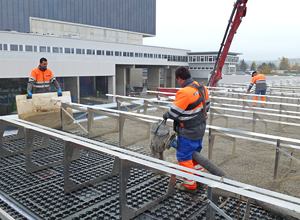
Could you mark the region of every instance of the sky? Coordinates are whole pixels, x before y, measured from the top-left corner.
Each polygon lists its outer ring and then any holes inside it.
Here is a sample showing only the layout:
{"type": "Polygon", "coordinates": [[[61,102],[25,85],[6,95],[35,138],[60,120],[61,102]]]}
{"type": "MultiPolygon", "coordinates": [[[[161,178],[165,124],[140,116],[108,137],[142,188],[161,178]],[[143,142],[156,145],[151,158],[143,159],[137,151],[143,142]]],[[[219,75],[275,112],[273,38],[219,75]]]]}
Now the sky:
{"type": "MultiPolygon", "coordinates": [[[[233,7],[235,1],[231,0],[156,0],[156,37],[144,38],[144,44],[148,45],[174,48],[187,49],[193,52],[218,51],[224,35],[233,7]]],[[[240,60],[276,60],[283,57],[290,58],[300,58],[300,0],[248,0],[247,5],[247,13],[239,27],[234,37],[229,51],[241,53],[240,60]]]]}

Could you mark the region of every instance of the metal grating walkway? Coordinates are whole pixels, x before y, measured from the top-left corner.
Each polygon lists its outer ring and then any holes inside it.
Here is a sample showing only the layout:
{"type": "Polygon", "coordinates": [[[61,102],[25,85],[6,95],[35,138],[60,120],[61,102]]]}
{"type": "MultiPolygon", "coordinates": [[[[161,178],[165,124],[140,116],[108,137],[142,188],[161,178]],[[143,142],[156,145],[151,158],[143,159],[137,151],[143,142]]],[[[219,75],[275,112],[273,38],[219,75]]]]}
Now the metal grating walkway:
{"type": "MultiPolygon", "coordinates": [[[[118,175],[112,177],[91,186],[86,187],[70,194],[64,194],[63,185],[63,165],[58,165],[52,168],[48,168],[31,174],[26,174],[25,163],[25,156],[21,153],[16,155],[0,159],[0,193],[35,218],[48,220],[61,219],[105,219],[109,220],[114,219],[120,219],[119,212],[119,186],[118,175]]],[[[206,190],[200,189],[196,195],[190,195],[176,190],[175,194],[152,208],[134,218],[139,220],[144,219],[179,219],[205,219],[206,203],[206,190]]],[[[127,205],[135,210],[163,195],[167,191],[169,177],[164,176],[147,170],[139,169],[132,169],[130,175],[127,187],[127,205]]],[[[80,159],[72,162],[70,169],[71,179],[78,184],[110,172],[112,168],[114,160],[112,156],[97,152],[82,150],[80,152],[80,159]]],[[[63,143],[58,140],[51,139],[49,148],[40,149],[32,152],[32,160],[39,165],[57,161],[62,159],[63,151],[63,143]]],[[[242,202],[238,213],[239,200],[230,198],[222,210],[228,215],[234,219],[240,218],[244,215],[246,203],[242,202]]],[[[256,206],[251,206],[250,215],[250,219],[282,219],[267,212],[256,206]]],[[[24,149],[24,139],[20,139],[9,142],[7,142],[5,148],[15,151],[24,149]]],[[[16,219],[26,219],[4,202],[0,199],[0,207],[9,214],[16,219]]],[[[37,147],[41,144],[42,137],[35,136],[34,140],[37,147]]],[[[137,145],[127,147],[132,150],[141,153],[137,145]]],[[[214,219],[223,219],[225,218],[217,214],[214,219]]],[[[116,143],[109,143],[112,145],[119,145],[116,143]]]]}

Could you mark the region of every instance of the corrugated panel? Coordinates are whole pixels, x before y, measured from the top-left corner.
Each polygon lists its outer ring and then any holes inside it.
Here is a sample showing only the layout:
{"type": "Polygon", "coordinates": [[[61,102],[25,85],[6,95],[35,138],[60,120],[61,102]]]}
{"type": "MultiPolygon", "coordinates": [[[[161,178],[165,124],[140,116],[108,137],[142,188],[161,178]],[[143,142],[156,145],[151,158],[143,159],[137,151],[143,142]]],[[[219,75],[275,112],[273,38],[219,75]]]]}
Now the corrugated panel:
{"type": "Polygon", "coordinates": [[[7,13],[8,17],[7,15],[8,23],[8,28],[9,30],[13,30],[13,18],[14,20],[13,13],[13,3],[12,1],[8,1],[7,6],[7,13]]]}
{"type": "Polygon", "coordinates": [[[0,30],[8,29],[23,32],[29,32],[29,16],[71,22],[118,29],[151,34],[155,34],[156,0],[100,0],[63,0],[65,1],[57,0],[1,0],[0,17],[0,30]]]}
{"type": "Polygon", "coordinates": [[[23,19],[20,19],[19,23],[22,24],[24,23],[24,25],[22,25],[24,29],[22,30],[25,32],[29,32],[30,28],[29,26],[29,22],[25,22],[30,20],[29,19],[29,18],[31,11],[29,8],[29,0],[24,0],[24,14],[23,19]]]}

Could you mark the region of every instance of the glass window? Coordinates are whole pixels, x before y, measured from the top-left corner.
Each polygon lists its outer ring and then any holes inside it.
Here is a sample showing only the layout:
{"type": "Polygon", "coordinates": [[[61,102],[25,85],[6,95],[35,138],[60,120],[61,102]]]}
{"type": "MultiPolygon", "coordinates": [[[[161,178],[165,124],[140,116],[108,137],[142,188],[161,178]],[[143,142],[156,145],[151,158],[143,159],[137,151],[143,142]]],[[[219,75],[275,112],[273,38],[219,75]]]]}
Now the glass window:
{"type": "Polygon", "coordinates": [[[160,59],[162,57],[161,54],[158,54],[158,58],[160,59]]]}
{"type": "Polygon", "coordinates": [[[2,44],[0,44],[0,50],[2,50],[2,44]]]}
{"type": "Polygon", "coordinates": [[[76,49],[76,54],[81,54],[82,50],[77,48],[76,49]]]}
{"type": "Polygon", "coordinates": [[[212,56],[209,56],[208,59],[209,62],[212,62],[213,60],[212,56]]]}
{"type": "Polygon", "coordinates": [[[97,50],[96,53],[98,55],[102,55],[102,51],[101,50],[97,50]]]}
{"type": "Polygon", "coordinates": [[[106,51],[106,55],[109,56],[110,56],[110,51],[106,51]]]}
{"type": "Polygon", "coordinates": [[[205,60],[204,56],[201,56],[200,60],[202,61],[200,62],[204,62],[205,60]]]}
{"type": "Polygon", "coordinates": [[[51,48],[49,47],[47,47],[47,52],[50,53],[51,52],[51,48]]]}
{"type": "Polygon", "coordinates": [[[115,56],[120,56],[122,54],[118,51],[115,51],[115,56]]]}
{"type": "Polygon", "coordinates": [[[133,57],[134,53],[132,52],[130,52],[130,57],[133,57]]]}
{"type": "Polygon", "coordinates": [[[205,62],[209,61],[208,60],[208,56],[205,56],[205,62]]]}
{"type": "Polygon", "coordinates": [[[151,59],[152,57],[153,59],[153,54],[149,54],[151,59]]]}
{"type": "Polygon", "coordinates": [[[144,53],[144,58],[147,58],[147,53],[144,53]]]}
{"type": "Polygon", "coordinates": [[[95,55],[95,50],[89,49],[87,49],[86,52],[86,54],[91,55],[95,55]]]}
{"type": "Polygon", "coordinates": [[[8,50],[7,44],[3,44],[3,50],[7,50],[6,51],[8,50]]]}
{"type": "Polygon", "coordinates": [[[59,53],[59,48],[57,47],[52,47],[52,53],[59,53]]]}
{"type": "Polygon", "coordinates": [[[40,46],[39,49],[40,52],[46,52],[46,46],[40,46]]]}
{"type": "Polygon", "coordinates": [[[64,48],[64,53],[71,53],[71,48],[64,48]]]}
{"type": "Polygon", "coordinates": [[[10,44],[10,51],[18,51],[18,45],[10,44]]]}
{"type": "Polygon", "coordinates": [[[19,51],[23,51],[23,45],[19,45],[19,51]]]}
{"type": "Polygon", "coordinates": [[[135,57],[138,57],[138,53],[135,53],[135,57]]]}
{"type": "Polygon", "coordinates": [[[34,52],[37,52],[37,46],[34,46],[34,52]]]}
{"type": "Polygon", "coordinates": [[[126,52],[123,52],[123,56],[126,57],[126,52]]]}
{"type": "Polygon", "coordinates": [[[143,53],[139,53],[139,57],[143,57],[143,53]]]}

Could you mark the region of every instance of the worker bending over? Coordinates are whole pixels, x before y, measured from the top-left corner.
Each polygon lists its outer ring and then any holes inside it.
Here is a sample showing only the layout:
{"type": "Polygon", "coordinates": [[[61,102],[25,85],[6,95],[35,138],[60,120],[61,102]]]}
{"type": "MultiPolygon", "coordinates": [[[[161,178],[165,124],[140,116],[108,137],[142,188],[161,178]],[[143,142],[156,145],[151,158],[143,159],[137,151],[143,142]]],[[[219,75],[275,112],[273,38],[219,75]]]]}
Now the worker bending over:
{"type": "MultiPolygon", "coordinates": [[[[182,88],[176,93],[175,100],[163,117],[166,121],[169,118],[174,120],[174,129],[178,137],[178,146],[176,154],[179,164],[185,167],[198,170],[202,170],[203,169],[196,161],[192,160],[192,154],[196,151],[200,152],[202,149],[202,142],[206,127],[207,112],[210,106],[210,101],[208,92],[206,87],[193,80],[189,71],[186,67],[182,66],[175,70],[176,79],[182,88]]],[[[196,192],[196,181],[184,178],[184,182],[176,185],[179,190],[189,192],[196,192]]]]}
{"type": "MultiPolygon", "coordinates": [[[[247,93],[249,93],[253,85],[256,84],[255,93],[257,95],[261,94],[261,101],[265,101],[266,90],[267,88],[266,79],[265,75],[257,73],[255,70],[252,74],[252,80],[248,88],[247,93]]],[[[258,100],[258,96],[254,96],[254,101],[258,100]]],[[[255,107],[256,107],[256,102],[253,102],[252,106],[255,107]]],[[[264,103],[261,103],[261,107],[264,108],[264,103]]]]}
{"type": "Polygon", "coordinates": [[[28,83],[27,88],[28,97],[31,98],[32,96],[32,87],[35,94],[36,93],[43,93],[50,92],[50,82],[54,84],[57,90],[58,94],[58,96],[62,96],[62,91],[58,83],[51,70],[47,68],[47,59],[45,58],[41,58],[40,61],[40,65],[36,68],[32,70],[29,79],[28,83]]]}

